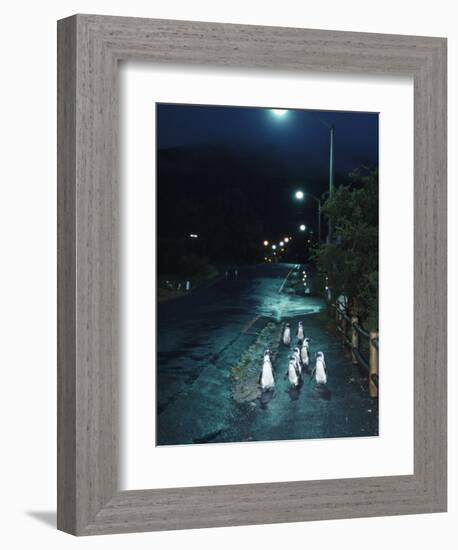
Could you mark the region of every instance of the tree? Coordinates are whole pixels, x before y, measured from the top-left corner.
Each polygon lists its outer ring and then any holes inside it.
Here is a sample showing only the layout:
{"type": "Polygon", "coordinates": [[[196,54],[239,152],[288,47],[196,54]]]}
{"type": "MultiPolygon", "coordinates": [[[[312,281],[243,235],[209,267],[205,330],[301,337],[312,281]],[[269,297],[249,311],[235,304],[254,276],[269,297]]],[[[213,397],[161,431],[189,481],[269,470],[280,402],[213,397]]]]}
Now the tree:
{"type": "Polygon", "coordinates": [[[368,329],[377,329],[378,317],[378,171],[360,167],[349,175],[349,184],[338,187],[333,194],[324,204],[323,211],[334,227],[333,242],[323,245],[316,250],[315,257],[318,273],[318,279],[322,286],[329,286],[335,299],[342,293],[348,297],[349,308],[352,313],[361,317],[368,329]]]}

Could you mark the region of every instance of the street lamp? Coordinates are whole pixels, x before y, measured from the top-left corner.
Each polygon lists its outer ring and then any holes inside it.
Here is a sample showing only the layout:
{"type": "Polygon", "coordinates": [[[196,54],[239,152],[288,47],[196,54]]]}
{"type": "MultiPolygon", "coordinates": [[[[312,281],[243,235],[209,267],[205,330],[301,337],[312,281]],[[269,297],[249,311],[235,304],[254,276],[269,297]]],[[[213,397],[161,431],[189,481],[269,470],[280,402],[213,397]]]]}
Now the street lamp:
{"type": "Polygon", "coordinates": [[[282,247],[284,246],[284,242],[282,241],[281,240],[279,244],[281,248],[282,247]]]}
{"type": "Polygon", "coordinates": [[[268,246],[269,242],[266,240],[264,240],[263,244],[265,245],[263,246],[268,246]]]}
{"type": "Polygon", "coordinates": [[[303,224],[302,223],[299,227],[300,231],[304,231],[306,230],[306,226],[303,224]]]}
{"type": "MultiPolygon", "coordinates": [[[[301,200],[306,196],[310,196],[312,198],[317,202],[318,210],[318,243],[321,243],[321,202],[319,198],[312,194],[308,192],[307,193],[306,195],[303,191],[296,191],[295,196],[297,198],[301,199],[301,200]]],[[[305,231],[305,225],[303,230],[302,228],[301,231],[305,231]]]]}
{"type": "Polygon", "coordinates": [[[273,250],[277,250],[275,249],[277,248],[275,244],[273,244],[272,247],[273,250]]]}
{"type": "MultiPolygon", "coordinates": [[[[332,197],[334,185],[334,146],[335,126],[332,124],[330,124],[321,119],[319,119],[322,124],[329,130],[329,190],[328,188],[329,197],[332,197]]],[[[328,220],[328,231],[327,242],[330,243],[332,239],[332,234],[333,230],[331,220],[328,220]]],[[[320,202],[318,203],[320,210],[321,208],[320,202]]],[[[319,235],[319,243],[320,241],[320,233],[319,235]]]]}
{"type": "Polygon", "coordinates": [[[289,110],[283,109],[271,109],[271,111],[275,116],[280,118],[286,115],[288,111],[289,110]]]}
{"type": "MultiPolygon", "coordinates": [[[[328,191],[330,197],[332,197],[334,185],[334,149],[335,127],[333,124],[330,124],[320,118],[317,119],[329,130],[329,187],[328,191]]],[[[281,109],[271,109],[272,113],[277,116],[280,117],[284,116],[287,112],[287,110],[281,109]]],[[[331,242],[333,230],[331,220],[328,223],[328,236],[327,238],[328,242],[331,242]]],[[[301,191],[296,191],[296,198],[300,200],[304,197],[304,193],[301,191]]]]}
{"type": "MultiPolygon", "coordinates": [[[[334,125],[330,125],[322,121],[324,125],[328,127],[330,134],[329,162],[329,197],[332,197],[334,182],[334,139],[335,129],[334,125]]],[[[328,220],[328,242],[331,243],[332,235],[333,230],[331,220],[328,220]]]]}

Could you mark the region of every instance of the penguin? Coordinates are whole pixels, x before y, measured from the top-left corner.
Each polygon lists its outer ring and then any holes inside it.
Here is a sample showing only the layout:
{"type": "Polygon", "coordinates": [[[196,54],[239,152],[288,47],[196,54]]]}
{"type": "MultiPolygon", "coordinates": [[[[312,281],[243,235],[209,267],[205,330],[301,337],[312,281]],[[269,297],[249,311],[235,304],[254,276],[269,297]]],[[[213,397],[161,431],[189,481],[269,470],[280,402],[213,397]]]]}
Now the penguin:
{"type": "Polygon", "coordinates": [[[291,331],[289,323],[286,323],[285,326],[283,334],[283,344],[287,346],[289,346],[291,343],[291,331]]]}
{"type": "Polygon", "coordinates": [[[300,320],[298,324],[297,335],[297,339],[301,341],[303,341],[304,337],[304,334],[303,325],[301,321],[300,320]]]}
{"type": "Polygon", "coordinates": [[[271,369],[273,369],[272,364],[272,352],[268,349],[265,350],[263,358],[263,363],[267,362],[268,363],[270,364],[271,369]]]}
{"type": "Polygon", "coordinates": [[[299,347],[295,347],[293,351],[293,357],[295,361],[296,365],[296,369],[298,376],[301,374],[302,370],[302,366],[301,355],[299,347]]]}
{"type": "Polygon", "coordinates": [[[295,359],[290,359],[287,372],[286,373],[285,378],[288,378],[291,387],[297,387],[299,384],[299,378],[297,374],[296,368],[296,364],[294,360],[295,359]]]}
{"type": "Polygon", "coordinates": [[[265,390],[269,390],[273,389],[275,385],[275,381],[273,375],[272,369],[272,365],[269,357],[268,359],[265,358],[263,362],[262,370],[260,375],[259,382],[263,391],[265,390]]]}
{"type": "Polygon", "coordinates": [[[316,383],[325,385],[327,382],[327,370],[326,366],[323,352],[317,352],[316,357],[316,363],[312,373],[315,377],[316,383]]]}
{"type": "Polygon", "coordinates": [[[304,367],[308,368],[309,364],[309,345],[307,341],[309,339],[305,339],[301,348],[300,354],[301,356],[302,363],[304,367]]]}

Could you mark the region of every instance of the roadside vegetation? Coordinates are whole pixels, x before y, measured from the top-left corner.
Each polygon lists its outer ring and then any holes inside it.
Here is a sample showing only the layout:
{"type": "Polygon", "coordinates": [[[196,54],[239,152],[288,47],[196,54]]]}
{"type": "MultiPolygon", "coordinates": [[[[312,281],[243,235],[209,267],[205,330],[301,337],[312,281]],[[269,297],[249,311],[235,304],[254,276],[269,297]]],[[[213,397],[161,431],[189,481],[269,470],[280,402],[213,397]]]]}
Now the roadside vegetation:
{"type": "Polygon", "coordinates": [[[330,287],[334,301],[342,294],[348,298],[348,308],[351,314],[358,316],[362,325],[368,330],[378,329],[378,171],[361,167],[350,174],[348,184],[340,186],[335,190],[332,197],[327,199],[323,207],[323,212],[333,226],[333,236],[332,243],[323,244],[314,252],[314,259],[316,263],[319,288],[326,295],[326,287],[330,287]]]}

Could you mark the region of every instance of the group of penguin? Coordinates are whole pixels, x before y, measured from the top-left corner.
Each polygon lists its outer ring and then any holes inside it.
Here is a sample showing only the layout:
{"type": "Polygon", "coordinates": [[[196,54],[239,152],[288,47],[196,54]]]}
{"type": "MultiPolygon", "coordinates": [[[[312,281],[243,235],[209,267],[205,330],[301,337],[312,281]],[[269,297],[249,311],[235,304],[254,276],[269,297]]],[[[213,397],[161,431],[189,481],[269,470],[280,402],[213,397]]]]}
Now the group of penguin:
{"type": "MultiPolygon", "coordinates": [[[[303,370],[309,371],[310,357],[310,338],[304,336],[303,322],[299,322],[297,329],[297,345],[293,350],[289,358],[288,368],[285,375],[285,379],[288,379],[291,388],[295,388],[299,386],[302,380],[301,376],[303,370]]],[[[260,386],[263,391],[273,390],[275,386],[275,380],[273,375],[272,358],[272,353],[268,348],[264,353],[262,370],[259,379],[260,386]]],[[[327,369],[323,352],[317,351],[315,358],[315,366],[310,374],[315,380],[318,385],[327,385],[327,369]]],[[[289,323],[286,322],[282,336],[282,341],[283,345],[291,347],[291,328],[289,323]]]]}

